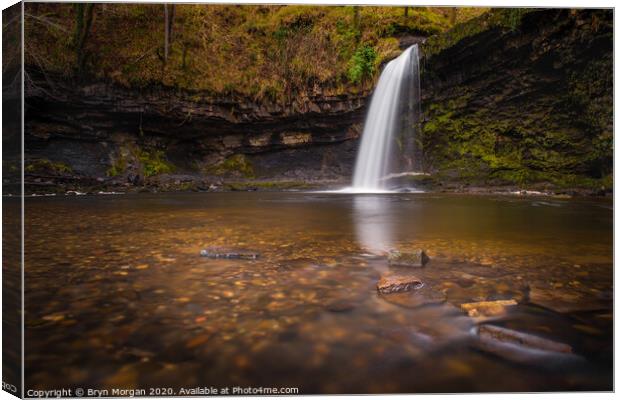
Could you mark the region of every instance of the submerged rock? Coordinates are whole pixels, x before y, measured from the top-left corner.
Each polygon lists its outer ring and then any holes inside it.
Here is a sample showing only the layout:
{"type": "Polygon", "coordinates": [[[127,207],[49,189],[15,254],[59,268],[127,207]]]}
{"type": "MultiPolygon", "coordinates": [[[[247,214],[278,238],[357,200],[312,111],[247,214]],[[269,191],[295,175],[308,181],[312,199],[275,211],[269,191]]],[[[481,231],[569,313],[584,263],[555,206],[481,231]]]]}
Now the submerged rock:
{"type": "Polygon", "coordinates": [[[506,313],[506,307],[517,305],[517,301],[511,299],[509,300],[483,301],[481,302],[467,303],[461,304],[461,309],[467,313],[469,317],[476,318],[493,317],[503,315],[506,313]]]}
{"type": "Polygon", "coordinates": [[[567,313],[605,309],[610,309],[612,306],[612,302],[606,299],[597,297],[580,288],[575,288],[571,286],[563,287],[554,287],[540,283],[541,284],[535,284],[530,287],[528,299],[530,303],[552,310],[558,313],[567,313]]]}
{"type": "Polygon", "coordinates": [[[573,352],[571,346],[567,344],[558,342],[530,334],[492,325],[481,325],[478,329],[478,335],[484,347],[492,352],[512,350],[531,351],[539,351],[570,354],[573,352]]]}
{"type": "Polygon", "coordinates": [[[430,285],[424,285],[423,287],[417,288],[413,291],[393,293],[388,296],[382,296],[383,299],[389,303],[402,307],[411,309],[429,305],[438,305],[446,302],[446,295],[440,291],[434,290],[430,285]]]}
{"type": "Polygon", "coordinates": [[[416,250],[409,252],[401,252],[397,250],[390,250],[388,254],[388,262],[390,266],[418,267],[423,267],[430,259],[423,250],[416,250]]]}
{"type": "Polygon", "coordinates": [[[200,251],[200,256],[205,257],[212,258],[235,259],[239,259],[254,260],[258,258],[260,254],[257,252],[248,251],[244,250],[233,250],[218,248],[208,248],[200,251]]]}
{"type": "Polygon", "coordinates": [[[409,276],[385,276],[381,278],[377,284],[377,290],[382,294],[387,294],[400,292],[404,292],[414,290],[422,288],[424,285],[421,280],[415,277],[409,276]]]}
{"type": "Polygon", "coordinates": [[[488,325],[481,325],[478,329],[478,338],[472,344],[475,349],[512,362],[538,368],[553,370],[560,368],[567,368],[570,364],[577,365],[584,361],[583,357],[574,354],[570,345],[530,334],[496,326],[488,325]]]}

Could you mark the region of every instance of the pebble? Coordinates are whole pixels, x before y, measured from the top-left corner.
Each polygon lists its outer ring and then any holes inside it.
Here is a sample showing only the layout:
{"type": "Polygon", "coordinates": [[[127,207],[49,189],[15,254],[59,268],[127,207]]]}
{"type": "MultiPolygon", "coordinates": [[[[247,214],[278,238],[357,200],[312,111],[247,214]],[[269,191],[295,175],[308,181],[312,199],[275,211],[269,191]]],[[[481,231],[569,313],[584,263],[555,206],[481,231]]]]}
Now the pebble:
{"type": "Polygon", "coordinates": [[[200,251],[200,256],[205,257],[211,258],[236,259],[241,259],[254,260],[259,258],[259,253],[250,251],[242,250],[232,250],[220,248],[208,248],[200,251]]]}

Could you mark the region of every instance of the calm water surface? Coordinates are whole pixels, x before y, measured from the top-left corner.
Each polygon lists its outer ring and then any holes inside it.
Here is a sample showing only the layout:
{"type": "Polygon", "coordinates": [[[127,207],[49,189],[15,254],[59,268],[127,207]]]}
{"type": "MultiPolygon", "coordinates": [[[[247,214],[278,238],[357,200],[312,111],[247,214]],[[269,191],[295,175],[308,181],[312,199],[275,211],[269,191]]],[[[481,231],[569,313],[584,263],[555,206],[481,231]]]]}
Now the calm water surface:
{"type": "Polygon", "coordinates": [[[425,194],[362,195],[246,192],[232,193],[176,194],[34,198],[26,199],[26,388],[129,388],[213,386],[298,387],[301,394],[324,393],[491,391],[531,391],[612,388],[612,201],[425,194]],[[512,298],[519,302],[507,315],[488,322],[572,345],[574,355],[516,360],[481,349],[474,330],[477,322],[460,311],[461,303],[512,298]],[[379,296],[375,286],[380,276],[394,272],[383,255],[388,248],[425,249],[432,260],[425,268],[395,272],[415,275],[426,284],[420,292],[379,296]],[[201,249],[215,246],[261,252],[258,260],[212,260],[198,256],[201,249]]]}

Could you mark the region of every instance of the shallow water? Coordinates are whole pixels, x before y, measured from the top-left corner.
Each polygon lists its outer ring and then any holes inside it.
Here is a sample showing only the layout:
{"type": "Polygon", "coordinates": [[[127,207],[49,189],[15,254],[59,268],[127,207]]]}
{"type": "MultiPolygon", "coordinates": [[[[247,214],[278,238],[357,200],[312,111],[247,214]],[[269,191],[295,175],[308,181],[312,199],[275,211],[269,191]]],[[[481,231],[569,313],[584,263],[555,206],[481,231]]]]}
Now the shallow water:
{"type": "Polygon", "coordinates": [[[492,391],[532,391],[612,388],[612,201],[425,194],[346,195],[341,193],[224,193],[28,198],[26,204],[26,388],[135,388],[212,386],[298,387],[301,394],[336,393],[492,391]],[[574,355],[516,360],[481,349],[474,329],[478,322],[460,311],[460,303],[513,298],[520,303],[491,323],[572,345],[574,355]],[[392,273],[413,274],[426,284],[420,292],[379,296],[375,288],[379,277],[392,273]],[[405,271],[388,267],[384,253],[388,248],[425,249],[432,259],[425,268],[405,271]],[[258,251],[259,260],[214,260],[198,256],[201,249],[213,246],[258,251]]]}

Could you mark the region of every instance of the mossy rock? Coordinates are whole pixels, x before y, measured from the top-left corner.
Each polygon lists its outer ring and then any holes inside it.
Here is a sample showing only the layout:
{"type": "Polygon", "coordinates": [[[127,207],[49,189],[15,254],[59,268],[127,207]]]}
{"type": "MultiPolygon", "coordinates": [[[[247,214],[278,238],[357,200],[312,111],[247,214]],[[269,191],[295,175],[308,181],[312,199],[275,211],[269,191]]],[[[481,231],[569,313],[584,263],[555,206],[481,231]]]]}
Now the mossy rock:
{"type": "Polygon", "coordinates": [[[174,171],[174,166],[166,160],[163,151],[159,150],[155,150],[147,151],[149,150],[138,149],[136,153],[137,157],[141,164],[143,172],[145,177],[148,177],[165,173],[170,173],[174,171]]]}
{"type": "Polygon", "coordinates": [[[144,148],[134,145],[124,145],[120,147],[116,156],[112,158],[111,164],[106,173],[107,176],[112,177],[121,176],[128,172],[132,165],[137,167],[140,171],[133,172],[139,172],[145,177],[149,177],[167,173],[171,173],[175,171],[175,166],[166,159],[165,154],[162,150],[144,148]]]}
{"type": "Polygon", "coordinates": [[[294,190],[308,190],[316,188],[318,186],[308,182],[298,181],[257,181],[253,182],[228,182],[224,184],[225,190],[236,191],[271,191],[294,190]]]}
{"type": "Polygon", "coordinates": [[[44,158],[28,161],[25,167],[25,172],[30,173],[49,173],[57,175],[60,174],[60,175],[69,174],[73,173],[73,169],[68,165],[62,162],[54,162],[47,159],[44,158]]]}
{"type": "Polygon", "coordinates": [[[205,173],[209,175],[226,176],[237,176],[251,179],[255,178],[255,172],[252,164],[244,154],[236,154],[215,165],[210,166],[205,169],[205,173]]]}
{"type": "Polygon", "coordinates": [[[115,177],[121,175],[122,175],[126,172],[127,166],[127,162],[126,158],[121,155],[120,156],[116,158],[112,161],[112,165],[107,169],[106,174],[109,177],[115,177]]]}

